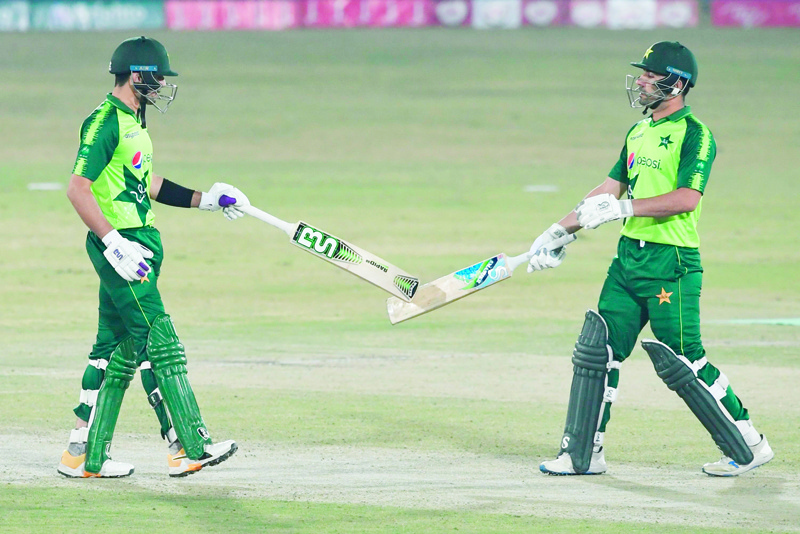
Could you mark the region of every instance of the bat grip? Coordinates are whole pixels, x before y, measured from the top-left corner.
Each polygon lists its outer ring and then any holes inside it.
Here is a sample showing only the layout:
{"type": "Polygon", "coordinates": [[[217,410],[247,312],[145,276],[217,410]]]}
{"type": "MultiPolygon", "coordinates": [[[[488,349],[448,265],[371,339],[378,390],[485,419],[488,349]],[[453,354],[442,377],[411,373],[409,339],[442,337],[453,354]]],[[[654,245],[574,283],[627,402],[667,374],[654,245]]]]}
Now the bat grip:
{"type": "Polygon", "coordinates": [[[294,226],[251,205],[247,205],[239,208],[245,213],[284,231],[288,235],[291,237],[294,235],[294,226]]]}
{"type": "MultiPolygon", "coordinates": [[[[508,258],[508,264],[509,270],[513,272],[515,268],[529,261],[534,254],[529,251],[520,255],[508,258]]],[[[566,245],[577,239],[576,234],[569,234],[556,239],[547,245],[550,250],[554,250],[566,245]]]]}

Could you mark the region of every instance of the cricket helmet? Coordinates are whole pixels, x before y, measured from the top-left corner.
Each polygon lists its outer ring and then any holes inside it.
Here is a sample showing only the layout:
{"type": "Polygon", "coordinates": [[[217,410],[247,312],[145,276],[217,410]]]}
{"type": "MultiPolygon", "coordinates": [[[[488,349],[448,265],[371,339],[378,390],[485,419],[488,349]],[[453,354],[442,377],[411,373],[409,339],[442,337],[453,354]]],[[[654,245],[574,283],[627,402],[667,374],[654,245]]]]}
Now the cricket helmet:
{"type": "Polygon", "coordinates": [[[144,104],[148,103],[156,107],[161,113],[165,113],[170,104],[174,101],[177,91],[177,85],[164,82],[164,76],[178,76],[178,73],[171,69],[169,55],[165,47],[157,40],[141,36],[123,41],[116,49],[112,55],[109,67],[109,72],[115,75],[137,73],[141,76],[141,82],[133,82],[134,91],[144,104]]]}
{"type": "Polygon", "coordinates": [[[651,92],[646,92],[636,84],[639,77],[628,75],[626,81],[626,87],[631,107],[644,107],[645,111],[657,108],[664,100],[669,100],[685,93],[696,84],[698,73],[697,62],[692,52],[679,42],[661,41],[650,46],[645,52],[640,62],[630,62],[633,66],[665,77],[653,83],[655,90],[651,92]],[[682,86],[678,87],[678,82],[682,82],[682,86]]]}
{"type": "Polygon", "coordinates": [[[113,53],[109,67],[109,72],[113,74],[125,74],[131,72],[151,72],[161,76],[178,76],[178,73],[171,70],[168,51],[158,40],[141,36],[123,41],[113,53]]]}
{"type": "Polygon", "coordinates": [[[679,42],[661,41],[650,46],[645,52],[641,62],[631,62],[631,65],[654,73],[666,76],[675,75],[685,80],[691,87],[695,86],[698,74],[697,62],[693,53],[679,42]]]}

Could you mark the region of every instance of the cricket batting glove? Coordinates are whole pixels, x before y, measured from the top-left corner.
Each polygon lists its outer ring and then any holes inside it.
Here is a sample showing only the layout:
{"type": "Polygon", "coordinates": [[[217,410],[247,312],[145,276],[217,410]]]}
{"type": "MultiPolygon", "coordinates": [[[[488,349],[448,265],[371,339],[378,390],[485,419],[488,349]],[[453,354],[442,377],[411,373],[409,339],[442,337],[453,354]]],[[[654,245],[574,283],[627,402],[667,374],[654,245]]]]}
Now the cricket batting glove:
{"type": "Polygon", "coordinates": [[[237,188],[228,184],[219,182],[214,184],[211,188],[208,193],[202,192],[199,209],[209,211],[217,211],[221,208],[225,217],[229,220],[234,220],[244,216],[244,212],[238,208],[250,205],[249,199],[237,188]]]}
{"type": "Polygon", "coordinates": [[[559,266],[562,262],[566,254],[566,244],[554,249],[551,245],[555,240],[570,236],[571,238],[569,242],[573,241],[578,237],[573,234],[571,236],[564,227],[555,223],[543,233],[535,240],[530,249],[531,258],[527,267],[527,272],[529,273],[559,266]]]}
{"type": "Polygon", "coordinates": [[[575,209],[578,221],[581,226],[586,229],[593,229],[607,222],[633,216],[632,200],[628,199],[620,200],[608,193],[586,198],[580,202],[575,209]]]}
{"type": "Polygon", "coordinates": [[[113,230],[101,239],[106,246],[106,249],[103,254],[107,260],[119,275],[127,281],[132,282],[138,281],[146,277],[150,271],[150,267],[144,260],[153,258],[153,252],[147,248],[140,244],[129,240],[120,235],[117,230],[113,230]]]}

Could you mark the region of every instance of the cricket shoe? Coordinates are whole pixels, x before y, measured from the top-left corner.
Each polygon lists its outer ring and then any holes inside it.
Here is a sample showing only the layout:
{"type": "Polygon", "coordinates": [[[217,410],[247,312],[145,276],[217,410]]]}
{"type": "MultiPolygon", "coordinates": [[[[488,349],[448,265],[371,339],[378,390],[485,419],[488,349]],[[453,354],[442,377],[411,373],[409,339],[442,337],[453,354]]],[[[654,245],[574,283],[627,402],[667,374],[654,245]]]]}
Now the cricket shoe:
{"type": "Polygon", "coordinates": [[[545,461],[541,463],[539,467],[541,472],[552,475],[577,475],[581,474],[588,475],[594,475],[601,474],[607,471],[607,465],[604,456],[604,451],[602,447],[596,452],[593,451],[588,471],[584,473],[576,473],[570,454],[566,452],[561,453],[555,460],[545,461]]]}
{"type": "MultiPolygon", "coordinates": [[[[182,477],[187,476],[201,470],[203,467],[216,465],[224,461],[234,454],[238,448],[237,444],[232,440],[228,440],[220,443],[210,444],[204,445],[204,454],[198,459],[188,459],[182,446],[176,453],[169,452],[168,457],[169,477],[182,477]]],[[[175,446],[175,444],[170,446],[171,451],[175,446]]],[[[178,446],[180,442],[175,442],[178,446]]]]}
{"type": "Polygon", "coordinates": [[[703,472],[711,476],[725,477],[736,476],[754,469],[770,461],[774,457],[774,453],[767,441],[766,437],[762,433],[760,442],[750,448],[753,454],[753,461],[745,465],[740,465],[729,457],[723,456],[719,461],[705,464],[702,469],[703,472]]]}
{"type": "Polygon", "coordinates": [[[134,471],[134,466],[130,464],[107,459],[103,464],[99,473],[93,473],[85,471],[85,453],[74,457],[68,450],[65,450],[57,469],[59,473],[67,477],[74,478],[88,478],[92,477],[105,478],[120,478],[130,476],[134,471]]]}

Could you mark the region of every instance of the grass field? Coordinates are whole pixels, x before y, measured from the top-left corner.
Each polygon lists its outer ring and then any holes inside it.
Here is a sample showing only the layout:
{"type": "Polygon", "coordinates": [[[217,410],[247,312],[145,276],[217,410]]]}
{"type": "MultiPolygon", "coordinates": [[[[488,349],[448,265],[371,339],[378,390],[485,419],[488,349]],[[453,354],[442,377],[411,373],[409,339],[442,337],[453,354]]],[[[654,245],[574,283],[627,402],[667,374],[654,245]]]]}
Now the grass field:
{"type": "Polygon", "coordinates": [[[627,107],[623,78],[651,42],[677,38],[697,53],[701,74],[688,102],[714,132],[719,146],[700,224],[704,267],[703,336],[710,360],[722,368],[777,453],[771,464],[737,479],[711,479],[700,472],[701,463],[718,459],[713,443],[682,402],[661,383],[641,348],[626,363],[606,442],[609,473],[598,477],[558,478],[539,475],[537,465],[558,450],[571,377],[569,358],[586,309],[594,306],[618,237],[615,224],[582,234],[560,269],[528,276],[522,268],[512,280],[431,314],[392,328],[385,314],[385,293],[289,245],[284,234],[252,218],[230,223],[220,215],[155,206],[167,256],[160,283],[165,303],[188,350],[190,376],[213,437],[238,440],[241,450],[226,463],[183,480],[166,477],[166,450],[136,378],[120,416],[114,447],[115,458],[136,463],[135,476],[122,480],[66,480],[54,471],[75,418],[71,414],[96,326],[97,280],[83,248],[85,230],[62,191],[29,190],[29,183],[67,183],[77,147],[77,128],[114,83],[106,71],[111,51],[128,34],[0,34],[0,107],[2,111],[0,234],[4,256],[0,264],[0,403],[7,409],[0,425],[0,523],[2,532],[72,532],[90,527],[102,532],[361,532],[748,533],[800,531],[800,366],[800,309],[797,154],[800,142],[794,94],[800,57],[800,32],[775,30],[585,31],[567,29],[491,32],[426,30],[155,34],[169,48],[180,91],[167,115],[148,114],[157,174],[206,191],[215,180],[236,184],[260,208],[290,222],[303,219],[375,253],[427,281],[499,252],[518,254],[608,174],[630,125],[642,116],[627,107]]]}

